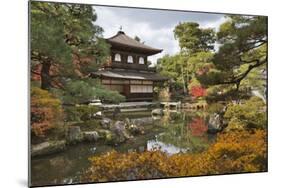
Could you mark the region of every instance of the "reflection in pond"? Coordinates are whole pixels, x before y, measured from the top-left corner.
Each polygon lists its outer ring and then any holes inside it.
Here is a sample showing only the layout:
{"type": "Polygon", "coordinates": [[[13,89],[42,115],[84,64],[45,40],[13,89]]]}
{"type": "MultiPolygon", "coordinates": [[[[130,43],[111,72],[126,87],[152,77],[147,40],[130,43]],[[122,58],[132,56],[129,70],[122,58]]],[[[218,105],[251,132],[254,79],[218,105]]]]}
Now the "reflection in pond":
{"type": "Polygon", "coordinates": [[[147,143],[147,150],[161,150],[163,152],[167,153],[169,155],[179,153],[184,153],[190,150],[188,149],[190,148],[181,148],[174,146],[176,145],[171,144],[167,144],[160,141],[154,140],[149,140],[147,143]]]}
{"type": "Polygon", "coordinates": [[[82,143],[71,146],[63,152],[47,156],[35,158],[32,159],[31,164],[32,181],[34,186],[38,185],[63,184],[79,183],[81,177],[90,164],[88,158],[94,155],[100,155],[113,150],[120,152],[129,152],[133,151],[142,152],[146,150],[161,150],[169,155],[177,153],[199,152],[207,148],[213,139],[213,135],[207,134],[207,125],[206,123],[208,114],[205,112],[172,112],[166,111],[164,116],[160,117],[151,117],[150,112],[147,112],[143,114],[121,114],[120,118],[129,118],[133,121],[146,121],[144,128],[145,135],[138,135],[124,143],[117,146],[111,146],[100,143],[82,143]]]}
{"type": "Polygon", "coordinates": [[[165,131],[158,135],[156,135],[154,140],[149,142],[150,146],[148,149],[153,148],[157,148],[164,152],[169,154],[173,154],[181,152],[195,152],[204,150],[208,146],[211,141],[213,136],[207,134],[208,127],[206,123],[206,114],[195,114],[177,113],[173,113],[168,115],[168,117],[162,119],[162,124],[166,127],[165,131]]]}

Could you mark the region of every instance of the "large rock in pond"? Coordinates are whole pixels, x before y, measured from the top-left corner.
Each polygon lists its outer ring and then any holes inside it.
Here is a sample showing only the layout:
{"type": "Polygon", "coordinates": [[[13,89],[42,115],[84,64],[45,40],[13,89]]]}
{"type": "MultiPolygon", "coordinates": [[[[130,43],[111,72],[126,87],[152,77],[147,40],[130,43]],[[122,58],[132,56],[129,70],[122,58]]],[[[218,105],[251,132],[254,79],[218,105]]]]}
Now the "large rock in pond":
{"type": "Polygon", "coordinates": [[[151,113],[153,115],[159,116],[163,116],[164,114],[164,113],[163,109],[153,109],[151,113]]]}
{"type": "Polygon", "coordinates": [[[222,130],[222,119],[220,115],[221,114],[215,113],[214,114],[210,116],[208,123],[208,132],[211,133],[216,133],[222,130]]]}
{"type": "Polygon", "coordinates": [[[130,138],[129,134],[128,134],[126,129],[125,126],[125,122],[123,121],[116,121],[110,128],[111,131],[116,135],[115,139],[116,143],[121,143],[125,141],[125,140],[130,138]]]}
{"type": "Polygon", "coordinates": [[[60,140],[62,141],[49,141],[38,144],[31,147],[31,155],[32,157],[44,155],[55,153],[60,151],[64,150],[66,146],[66,141],[64,140],[60,140]]]}
{"type": "Polygon", "coordinates": [[[99,139],[99,135],[97,131],[86,131],[88,132],[83,132],[83,134],[84,140],[89,141],[97,141],[99,139]]]}
{"type": "Polygon", "coordinates": [[[146,133],[144,131],[144,127],[140,125],[131,124],[128,128],[129,132],[134,135],[142,134],[146,133]]]}
{"type": "Polygon", "coordinates": [[[70,128],[69,126],[67,137],[67,141],[70,143],[74,143],[79,142],[83,140],[83,135],[81,131],[79,126],[71,126],[70,128]]]}
{"type": "Polygon", "coordinates": [[[112,124],[112,120],[108,118],[103,118],[100,122],[101,126],[105,129],[109,129],[112,124]]]}

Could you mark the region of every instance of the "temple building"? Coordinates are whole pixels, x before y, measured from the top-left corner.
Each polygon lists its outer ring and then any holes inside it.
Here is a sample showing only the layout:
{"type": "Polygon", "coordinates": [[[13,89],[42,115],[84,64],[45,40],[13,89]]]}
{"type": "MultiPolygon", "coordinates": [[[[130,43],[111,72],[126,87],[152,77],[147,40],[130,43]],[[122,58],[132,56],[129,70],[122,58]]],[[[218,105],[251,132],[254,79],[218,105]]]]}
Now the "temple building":
{"type": "Polygon", "coordinates": [[[94,73],[93,72],[91,76],[96,78],[100,78],[102,84],[108,89],[117,91],[121,94],[125,96],[127,101],[151,101],[153,98],[154,92],[154,86],[163,84],[163,82],[168,80],[168,78],[157,74],[155,68],[150,68],[148,62],[148,56],[154,55],[158,53],[162,52],[162,49],[157,49],[146,45],[126,35],[123,31],[119,31],[116,35],[105,40],[110,44],[111,55],[108,62],[103,66],[103,68],[94,73]]]}

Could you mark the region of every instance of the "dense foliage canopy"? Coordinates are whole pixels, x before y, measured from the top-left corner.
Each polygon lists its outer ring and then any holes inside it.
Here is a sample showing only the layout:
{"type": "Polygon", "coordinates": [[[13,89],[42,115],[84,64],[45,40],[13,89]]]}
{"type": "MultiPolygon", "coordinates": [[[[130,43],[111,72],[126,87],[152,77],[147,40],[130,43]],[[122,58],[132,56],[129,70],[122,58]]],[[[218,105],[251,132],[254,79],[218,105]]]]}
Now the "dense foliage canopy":
{"type": "Polygon", "coordinates": [[[201,91],[207,89],[207,94],[210,99],[219,96],[220,100],[230,98],[239,98],[248,97],[252,94],[251,91],[255,90],[259,91],[263,95],[265,91],[267,54],[267,18],[260,16],[228,16],[225,22],[220,27],[218,33],[210,28],[200,28],[197,23],[189,22],[180,23],[174,30],[175,38],[179,40],[180,52],[173,56],[166,55],[158,61],[158,70],[163,74],[169,76],[174,79],[176,85],[182,87],[185,94],[189,89],[189,94],[196,96],[198,95],[193,93],[201,87],[201,91]],[[214,50],[215,42],[216,41],[218,50],[214,50]],[[193,85],[197,87],[192,89],[193,85]]]}
{"type": "MultiPolygon", "coordinates": [[[[63,113],[57,113],[57,109],[51,110],[57,106],[63,105],[60,108],[66,108],[66,106],[87,103],[94,99],[100,99],[104,101],[116,103],[117,102],[124,101],[124,97],[117,92],[110,91],[103,87],[94,79],[88,78],[91,72],[98,69],[102,64],[106,62],[109,56],[109,46],[102,37],[103,29],[94,23],[98,19],[95,11],[90,5],[57,3],[39,2],[31,2],[31,28],[31,84],[35,89],[31,96],[32,124],[36,135],[43,134],[49,127],[53,127],[55,123],[52,119],[58,119],[52,116],[60,116],[61,122],[64,118],[63,113]],[[42,100],[51,101],[46,106],[43,105],[42,100]],[[39,102],[37,99],[37,93],[41,97],[39,102]]],[[[65,111],[67,119],[78,119],[75,115],[77,111],[75,108],[69,108],[65,111]],[[72,114],[75,117],[69,118],[72,114]]]]}
{"type": "Polygon", "coordinates": [[[237,91],[238,91],[242,85],[241,92],[249,87],[251,89],[265,87],[265,80],[267,57],[267,18],[259,16],[230,16],[226,22],[221,25],[218,33],[217,34],[218,41],[220,45],[218,52],[214,54],[213,67],[207,72],[205,74],[197,75],[197,79],[205,85],[213,86],[214,85],[219,85],[227,87],[229,86],[237,91]],[[259,82],[254,83],[253,80],[254,79],[259,82]]]}

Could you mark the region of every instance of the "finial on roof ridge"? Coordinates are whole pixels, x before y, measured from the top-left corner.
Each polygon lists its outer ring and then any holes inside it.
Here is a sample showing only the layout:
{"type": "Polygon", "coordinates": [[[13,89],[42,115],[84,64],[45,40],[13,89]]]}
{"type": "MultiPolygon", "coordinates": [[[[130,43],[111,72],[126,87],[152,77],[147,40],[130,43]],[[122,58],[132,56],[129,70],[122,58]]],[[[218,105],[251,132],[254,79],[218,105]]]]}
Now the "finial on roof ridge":
{"type": "Polygon", "coordinates": [[[123,32],[122,29],[122,24],[119,29],[118,34],[125,34],[124,30],[123,32]]]}

